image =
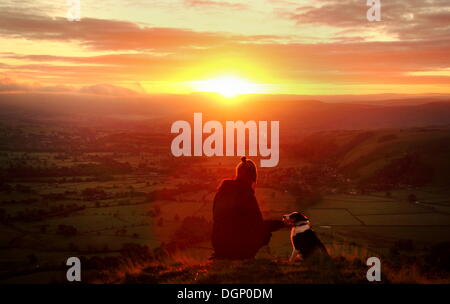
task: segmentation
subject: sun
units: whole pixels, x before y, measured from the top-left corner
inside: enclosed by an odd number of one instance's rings
[[[237,77],[231,76],[223,76],[217,78],[199,81],[194,82],[194,90],[198,92],[208,92],[217,93],[221,95],[226,98],[233,98],[239,95],[247,94],[251,94],[264,93],[264,89],[263,85],[252,83],[245,79]]]

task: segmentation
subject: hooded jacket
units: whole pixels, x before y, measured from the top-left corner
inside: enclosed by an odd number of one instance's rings
[[[225,259],[246,259],[253,258],[261,247],[270,240],[270,232],[266,231],[264,221],[255,196],[254,191],[250,184],[244,182],[239,180],[224,180],[218,190],[214,198],[213,215],[213,223],[212,244],[214,248],[216,258]]]

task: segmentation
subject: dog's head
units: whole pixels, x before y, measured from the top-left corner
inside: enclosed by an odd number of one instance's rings
[[[282,219],[285,224],[291,226],[295,225],[299,223],[308,221],[309,220],[306,216],[299,212],[292,212],[292,213],[284,215],[283,215]]]

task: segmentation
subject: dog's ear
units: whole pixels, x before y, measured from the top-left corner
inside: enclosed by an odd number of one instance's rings
[[[308,217],[307,217],[301,213],[300,212],[296,212],[294,215],[294,220],[295,222],[304,221],[308,221]]]

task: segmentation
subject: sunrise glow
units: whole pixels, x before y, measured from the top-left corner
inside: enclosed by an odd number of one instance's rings
[[[256,84],[244,79],[238,77],[230,76],[223,76],[217,78],[193,82],[193,89],[198,92],[204,92],[217,93],[227,98],[233,98],[239,95],[248,94],[257,94],[266,92],[264,85]]]
[[[108,4],[82,0],[80,21],[72,22],[67,19],[68,7],[62,2],[57,5],[52,1],[21,2],[4,0],[0,12],[2,22],[0,40],[2,46],[0,74],[0,91],[27,91],[78,92],[106,95],[132,96],[136,94],[189,94],[197,92],[214,92],[228,99],[244,94],[307,95],[426,94],[431,93],[448,94],[450,90],[448,59],[447,24],[437,17],[442,12],[448,11],[449,5],[442,5],[442,1],[430,0],[417,7],[413,3],[405,4],[403,10],[384,6],[382,19],[390,22],[370,22],[365,18],[368,7],[364,1],[327,1],[318,6],[314,0],[296,1],[201,1],[175,0],[153,6],[143,1],[112,1]],[[354,7],[354,12],[348,13],[348,6]]]

